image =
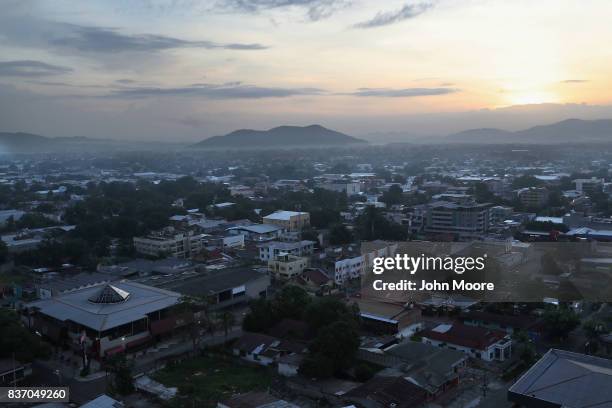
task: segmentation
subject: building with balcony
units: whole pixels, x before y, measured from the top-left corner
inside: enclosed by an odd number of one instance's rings
[[[446,235],[461,239],[471,239],[480,237],[488,231],[489,227],[489,212],[490,204],[484,203],[466,203],[462,204],[444,201],[439,201],[427,205],[426,215],[424,217],[424,232],[430,235]]]

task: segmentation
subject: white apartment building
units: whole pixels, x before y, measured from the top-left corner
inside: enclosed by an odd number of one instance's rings
[[[308,256],[313,254],[315,241],[302,240],[295,242],[290,242],[272,241],[258,245],[259,251],[259,257],[261,261],[266,262],[277,258],[278,256],[287,254],[295,256]]]
[[[207,234],[195,234],[191,231],[187,232],[178,232],[171,227],[162,230],[153,232],[146,236],[142,237],[134,237],[133,241],[135,249],[138,253],[151,256],[160,256],[164,255],[179,258],[189,258],[193,255],[198,253],[204,248]]]

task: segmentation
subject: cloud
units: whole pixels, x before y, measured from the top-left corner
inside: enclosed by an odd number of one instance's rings
[[[139,98],[173,96],[196,97],[201,97],[213,99],[250,99],[273,98],[279,98],[304,95],[320,95],[325,93],[325,91],[317,88],[292,88],[262,87],[251,85],[245,85],[238,83],[230,83],[222,85],[208,84],[193,84],[189,86],[168,88],[150,87],[138,87],[124,88],[116,90],[106,97],[131,98]]]
[[[378,12],[372,19],[358,23],[353,25],[353,28],[366,29],[384,26],[396,23],[417,17],[433,7],[433,3],[420,3],[416,4],[407,4],[398,10],[386,12]]]
[[[33,60],[17,60],[15,61],[8,61],[0,62],[0,76],[23,77],[40,77],[66,74],[72,72],[71,68],[64,67]]]
[[[216,3],[216,8],[222,10],[247,13],[257,13],[266,10],[277,9],[291,7],[298,7],[306,9],[306,15],[310,21],[317,21],[328,17],[338,10],[346,7],[352,3],[348,0],[221,0]]]
[[[52,48],[71,53],[85,53],[101,55],[109,55],[126,52],[146,52],[152,55],[165,50],[184,48],[224,49],[229,50],[262,50],[269,47],[258,43],[226,43],[207,40],[190,40],[157,34],[144,33],[140,34],[126,33],[116,28],[64,23],[30,16],[0,16],[0,40],[7,44],[19,47],[28,47],[48,50]]]
[[[400,89],[378,88],[360,88],[353,93],[349,93],[349,95],[365,97],[412,97],[427,96],[444,95],[459,92],[459,89],[449,88],[408,88]]]
[[[122,34],[115,29],[98,27],[67,25],[72,28],[67,35],[51,39],[50,44],[55,46],[75,49],[79,51],[103,53],[128,52],[155,52],[169,49],[184,48],[226,49],[237,50],[262,50],[268,47],[255,43],[246,44],[236,43],[226,44],[203,40],[197,41],[186,40],[160,35],[147,34],[133,35]]]
[[[570,84],[575,83],[584,83],[589,82],[589,80],[579,79],[567,79],[569,80],[564,80],[560,82],[563,83]]]

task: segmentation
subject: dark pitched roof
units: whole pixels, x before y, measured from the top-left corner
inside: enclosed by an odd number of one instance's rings
[[[445,331],[441,327],[447,325],[441,325],[433,329],[424,331],[421,336],[434,340],[458,345],[475,349],[482,350],[504,338],[507,334],[503,332],[495,330],[489,330],[484,328],[468,326],[458,323],[453,323],[449,328],[444,327]]]
[[[427,393],[425,390],[402,377],[388,377],[376,376],[360,386],[349,391],[345,396],[348,400],[352,401],[367,400],[376,402],[379,406],[384,407],[394,406],[398,408],[410,408],[417,407],[426,401]]]
[[[551,349],[522,376],[509,390],[509,399],[520,403],[528,407],[537,407],[542,406],[546,403],[571,408],[578,408],[595,407],[600,408],[612,406],[612,360],[566,351]]]
[[[310,281],[319,286],[326,284],[331,280],[329,276],[322,270],[318,268],[308,268],[303,271],[301,278],[305,281]]]
[[[268,355],[272,354],[283,353],[301,353],[306,350],[306,346],[298,342],[295,342],[279,339],[275,337],[259,333],[244,333],[236,342],[233,347],[236,349],[249,353]]]
[[[526,315],[514,316],[478,311],[470,311],[461,315],[461,319],[464,321],[468,320],[481,321],[487,323],[491,323],[510,328],[527,330],[537,328],[542,325],[542,320],[535,317]]]

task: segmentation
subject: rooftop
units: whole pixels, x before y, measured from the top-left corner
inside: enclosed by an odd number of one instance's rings
[[[120,281],[112,284],[112,288],[121,298],[124,292],[130,295],[125,300],[116,303],[100,302],[93,302],[89,299],[96,299],[102,294],[101,290],[110,293],[106,285],[99,285],[75,291],[53,298],[31,302],[25,307],[38,309],[41,313],[62,321],[72,321],[98,331],[106,330],[144,318],[150,313],[169,307],[179,302],[181,295],[178,293],[129,281]]]
[[[288,221],[291,217],[296,216],[304,215],[309,214],[305,212],[285,211],[278,211],[264,217],[264,219],[273,220],[283,220]]]
[[[539,406],[543,401],[569,408],[598,407],[609,407],[612,399],[612,360],[566,351],[551,349],[522,376],[509,390],[509,400],[519,402],[528,407],[533,406]]]

